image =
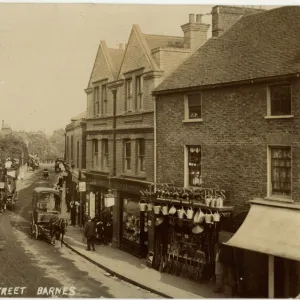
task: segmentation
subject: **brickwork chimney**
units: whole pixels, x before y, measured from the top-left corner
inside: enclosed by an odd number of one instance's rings
[[[194,51],[199,48],[202,44],[204,44],[207,39],[207,33],[210,26],[209,24],[203,23],[202,24],[202,19],[200,14],[194,15],[196,14],[189,14],[189,23],[187,23],[181,26],[182,29],[184,34],[184,47],[190,49]]]
[[[266,10],[261,9],[257,9],[249,7],[229,6],[214,6],[212,9],[212,37],[217,37],[221,36],[224,32],[236,23],[242,16],[250,14],[257,13],[265,11]]]

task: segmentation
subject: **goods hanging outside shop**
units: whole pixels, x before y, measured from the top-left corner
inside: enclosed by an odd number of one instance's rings
[[[152,216],[153,225],[152,227],[154,239],[153,249],[149,249],[148,259],[152,267],[163,272],[185,277],[197,281],[206,281],[215,279],[217,251],[219,242],[219,233],[222,228],[223,222],[232,216],[233,207],[229,205],[228,200],[229,193],[223,190],[198,188],[196,189],[191,188],[187,189],[173,187],[168,185],[164,185],[153,191],[141,191],[145,196],[145,204],[148,214]]]

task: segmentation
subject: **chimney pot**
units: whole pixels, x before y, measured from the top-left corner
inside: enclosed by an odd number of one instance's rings
[[[195,23],[195,14],[189,14],[189,23]]]
[[[201,14],[197,14],[196,17],[196,22],[198,23],[202,23],[202,15]]]

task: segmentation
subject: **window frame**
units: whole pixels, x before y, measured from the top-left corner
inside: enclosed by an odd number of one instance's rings
[[[132,144],[131,140],[127,139],[125,140],[124,141],[124,151],[123,155],[124,159],[124,172],[131,172],[132,168],[131,169],[132,165]],[[127,145],[129,145],[130,152],[130,156],[127,156]],[[128,167],[129,164],[129,168]],[[129,160],[129,163],[128,162]]]
[[[292,112],[292,84],[289,82],[280,82],[282,83],[277,83],[271,84],[267,86],[267,114],[266,118],[289,118],[293,117]],[[277,114],[272,113],[272,102],[276,101],[274,100],[272,100],[272,88],[277,87],[279,86],[288,86],[290,90],[290,109],[289,113],[283,113],[281,112]],[[282,99],[279,101],[283,101]]]
[[[77,154],[76,152],[77,156],[76,160],[77,164],[77,168],[80,168],[80,143],[81,142],[77,141],[77,149],[76,150]]]
[[[92,165],[93,167],[97,167],[99,164],[99,158],[98,160],[99,152],[99,143],[98,139],[93,139],[92,142]]]
[[[268,145],[267,150],[267,198],[271,200],[281,201],[286,202],[293,202],[292,197],[292,164],[293,166],[292,159],[292,148],[289,144],[289,146],[285,145]],[[286,195],[274,192],[273,189],[272,182],[276,182],[272,180],[273,168],[289,168],[289,181],[290,189],[289,194],[286,194]],[[285,149],[290,151],[289,153],[289,157],[281,158],[272,158],[272,150],[276,150],[274,149]],[[274,166],[273,163],[272,159],[277,159],[280,161],[286,159],[289,161],[289,166]]]
[[[146,171],[145,163],[146,147],[146,140],[144,138],[140,138],[138,139],[137,140],[137,173],[145,173]],[[141,154],[141,145],[142,141],[144,144],[144,152],[145,153]],[[143,165],[143,169],[142,167]]]
[[[132,112],[133,110],[133,102],[132,104],[133,98],[133,91],[132,87],[133,83],[132,77],[130,77],[125,79],[125,104],[126,112]]]
[[[102,169],[103,171],[107,171],[109,168],[109,140],[107,139],[102,139],[101,144],[101,161]],[[105,160],[106,161],[106,165],[105,166],[105,162],[104,164]],[[107,149],[107,153],[106,151]]]
[[[200,92],[196,92],[198,93],[191,93],[184,95],[184,122],[200,122],[203,120],[202,117],[202,93]],[[190,112],[189,97],[192,97],[196,95],[199,95],[200,97],[200,105],[198,106],[191,106],[194,107],[200,107],[200,117],[190,118]]]
[[[135,92],[136,100],[136,109],[138,110],[142,110],[143,108],[143,76],[141,75],[137,75],[135,78],[135,86],[136,94]]]
[[[191,144],[193,145],[185,145],[184,148],[184,187],[201,187],[202,183],[202,147],[199,143],[199,145]],[[191,148],[198,149],[200,148],[200,151],[196,153],[200,153],[200,169],[198,169],[199,175],[198,184],[191,184],[190,177],[192,167],[194,167],[196,171],[196,167],[199,166],[193,166],[189,165],[189,163],[193,163],[189,160],[190,156],[190,150]]]
[[[100,104],[99,102],[100,90],[99,86],[95,86],[94,89],[94,112],[93,116],[96,117],[98,117],[100,113]]]
[[[101,87],[101,113],[102,115],[106,115],[107,113],[107,84],[103,84]]]

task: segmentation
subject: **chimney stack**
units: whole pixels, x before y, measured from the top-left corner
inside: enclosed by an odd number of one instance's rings
[[[196,14],[189,14],[189,23],[187,23],[181,26],[182,29],[184,34],[184,47],[187,48],[191,49],[191,51],[195,51],[197,49],[205,43],[207,39],[207,33],[210,26],[209,24],[203,23],[202,22],[202,15],[200,14],[194,15]]]
[[[195,14],[189,14],[189,23],[195,23]]]
[[[119,43],[119,49],[125,50],[123,49],[125,49],[125,45],[123,43]]]
[[[266,11],[262,9],[257,9],[249,7],[229,6],[214,6],[211,13],[212,15],[212,37],[217,37],[221,36],[224,32],[236,23],[242,16],[246,15]]]

